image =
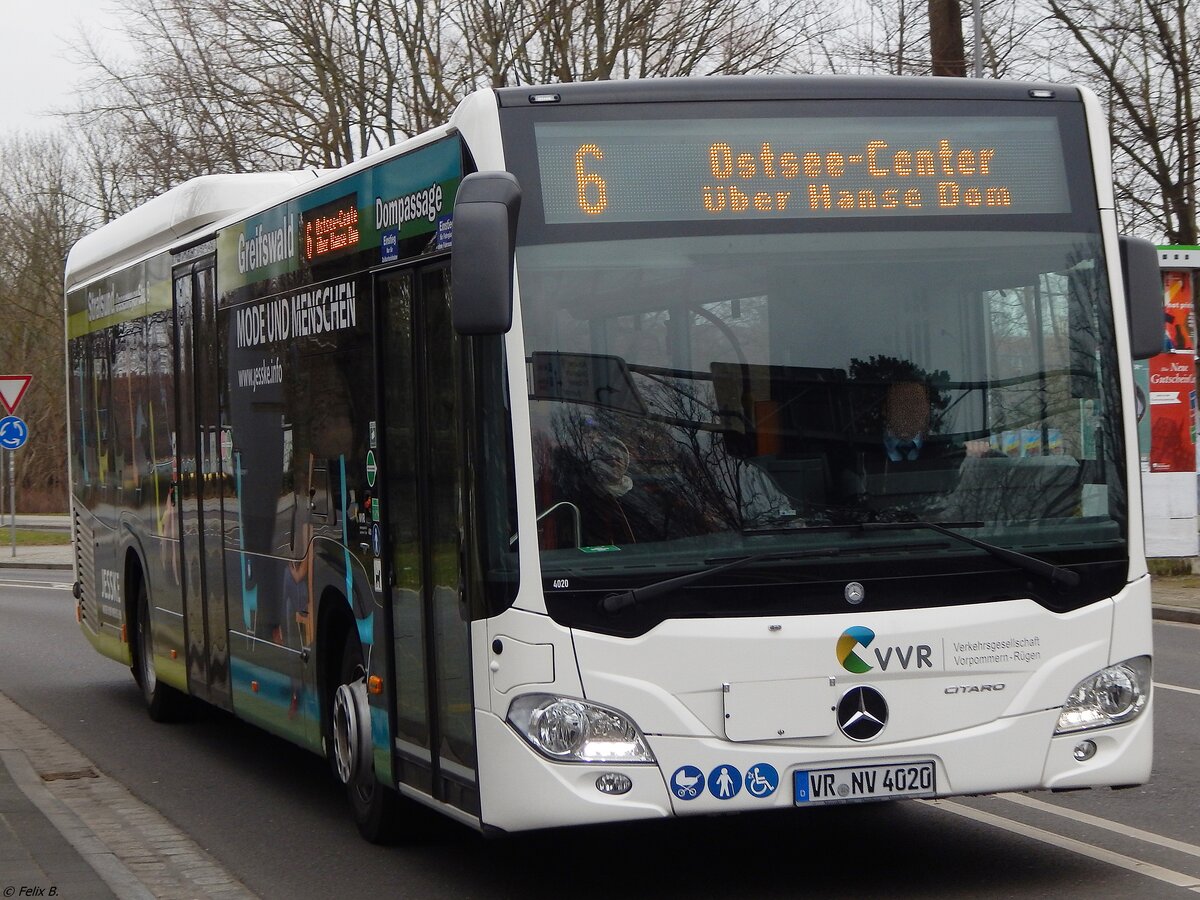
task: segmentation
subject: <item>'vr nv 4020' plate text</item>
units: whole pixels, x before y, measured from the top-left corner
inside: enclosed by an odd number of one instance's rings
[[[800,805],[861,801],[899,797],[916,797],[933,796],[935,792],[935,766],[931,760],[893,765],[878,765],[799,771],[794,772],[795,804]]]

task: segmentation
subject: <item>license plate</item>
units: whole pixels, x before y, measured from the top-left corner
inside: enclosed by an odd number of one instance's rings
[[[795,805],[840,803],[897,797],[913,797],[932,796],[935,792],[935,765],[931,760],[903,764],[861,766],[800,771],[794,771]]]

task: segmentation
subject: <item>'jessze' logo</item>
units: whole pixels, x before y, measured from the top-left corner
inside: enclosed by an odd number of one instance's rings
[[[839,636],[836,647],[836,654],[839,662],[846,670],[856,674],[863,674],[873,670],[874,666],[865,661],[856,651],[860,647],[865,651],[875,639],[876,635],[871,629],[863,626],[853,626],[848,628]],[[926,644],[916,644],[904,647],[890,646],[885,648],[875,647],[872,652],[875,661],[881,671],[886,671],[894,664],[898,663],[900,669],[907,670],[911,667],[916,669],[933,668],[932,647]]]

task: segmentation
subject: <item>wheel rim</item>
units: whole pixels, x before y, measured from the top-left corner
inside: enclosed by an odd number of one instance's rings
[[[357,689],[361,688],[365,707],[365,684],[358,681],[355,685],[343,684],[337,689],[334,699],[333,718],[334,758],[337,775],[342,782],[348,785],[353,783],[362,769],[362,761],[363,725]]]
[[[142,614],[139,615],[137,628],[139,641],[139,658],[143,687],[149,697],[153,694],[156,688],[156,677],[152,659],[152,643],[149,629],[145,620],[145,610],[143,606]]]

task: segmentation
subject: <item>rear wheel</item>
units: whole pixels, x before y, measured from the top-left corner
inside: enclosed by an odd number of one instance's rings
[[[352,627],[346,633],[337,682],[334,686],[331,705],[331,758],[335,774],[345,786],[357,827],[364,838],[373,843],[390,843],[401,835],[398,823],[400,799],[396,792],[382,784],[375,775],[370,713],[367,697],[366,679],[361,644],[355,631]]]
[[[148,595],[144,581],[138,581],[137,608],[135,623],[134,670],[135,678],[141,689],[151,719],[158,722],[171,721],[181,713],[185,698],[179,691],[157,679],[153,650],[153,636],[149,613]]]

